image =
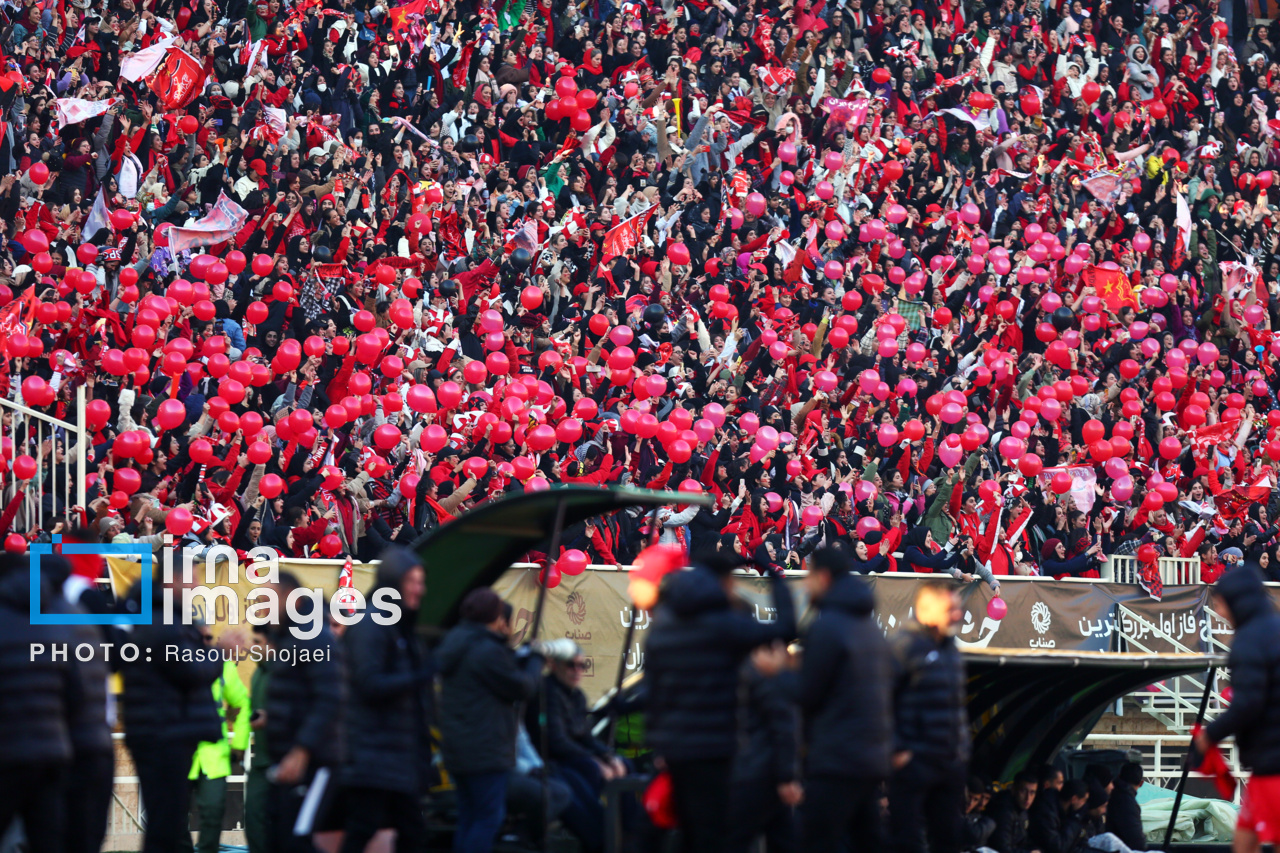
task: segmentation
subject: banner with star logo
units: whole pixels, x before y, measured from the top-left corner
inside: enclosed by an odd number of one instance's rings
[[[1085,285],[1093,287],[1099,297],[1103,299],[1111,311],[1115,312],[1125,305],[1138,309],[1138,300],[1129,279],[1122,270],[1105,268],[1096,266],[1089,266],[1082,273],[1082,279]]]

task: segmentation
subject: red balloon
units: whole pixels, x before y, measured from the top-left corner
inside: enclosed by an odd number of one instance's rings
[[[176,536],[181,536],[190,531],[194,523],[194,519],[190,511],[184,507],[176,507],[167,514],[165,518],[165,524],[168,531]]]
[[[569,549],[562,554],[556,565],[564,575],[573,576],[582,574],[588,566],[588,556],[578,549]]]
[[[333,558],[342,552],[342,543],[340,537],[335,534],[326,534],[320,540],[318,544],[318,548],[321,554],[327,558]]]
[[[114,472],[113,480],[115,489],[123,492],[127,495],[131,495],[137,492],[141,486],[141,476],[137,470],[130,468],[117,468]]]
[[[278,475],[272,474],[267,474],[260,479],[259,484],[259,490],[268,500],[273,499],[278,496],[283,492],[285,485],[284,481]]]
[[[36,474],[38,466],[36,460],[29,455],[23,454],[14,459],[12,467],[15,477],[19,480],[29,480]]]

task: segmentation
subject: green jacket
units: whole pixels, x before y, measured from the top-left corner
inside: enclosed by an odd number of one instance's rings
[[[946,479],[938,488],[932,501],[928,506],[921,523],[931,531],[935,542],[944,543],[949,539],[953,525],[952,520],[945,514],[958,481],[957,473],[953,470],[946,475]],[[979,453],[971,453],[964,466],[966,481],[970,480],[979,463],[981,457]]]
[[[209,779],[225,778],[231,774],[231,749],[243,751],[248,747],[250,732],[250,695],[238,674],[236,663],[232,661],[225,661],[222,674],[212,685],[214,701],[222,720],[223,737],[217,742],[200,742],[195,753],[189,779],[195,780],[202,773]],[[226,716],[228,706],[235,709],[234,729],[229,733]]]

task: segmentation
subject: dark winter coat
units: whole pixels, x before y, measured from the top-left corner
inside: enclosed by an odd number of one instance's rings
[[[585,692],[568,686],[549,673],[543,680],[546,692],[547,750],[546,757],[551,763],[583,769],[590,779],[595,773],[594,760],[608,758],[611,753],[607,746],[592,734]],[[527,730],[534,743],[539,744],[542,737],[538,704],[531,701],[527,707],[525,717]]]
[[[0,730],[5,732],[5,746],[0,764],[25,768],[39,764],[61,764],[71,761],[72,747],[67,724],[68,715],[78,712],[82,699],[73,648],[75,640],[71,628],[64,626],[30,624],[30,575],[25,566],[16,567],[11,564],[0,582],[0,683],[6,685],[0,696]],[[66,654],[55,661],[52,649],[65,646]],[[42,644],[46,652],[32,656],[32,644]],[[49,598],[49,593],[42,592],[42,600]]]
[[[995,830],[988,842],[988,846],[1002,853],[1026,853],[1032,848],[1028,841],[1029,829],[1029,810],[1019,809],[1011,789],[996,794],[987,812],[995,820]]]
[[[799,774],[798,760],[799,713],[780,677],[767,678],[748,662],[743,667],[745,694],[741,746],[733,765],[734,777],[741,781],[763,781],[773,786],[795,780]]]
[[[966,707],[966,679],[964,665],[953,638],[947,637],[939,641],[923,626],[913,620],[894,635],[890,642],[894,669],[894,752],[909,750],[915,759],[928,759],[947,762],[968,760],[970,736]]]
[[[1239,748],[1241,763],[1258,775],[1280,775],[1280,619],[1257,572],[1241,568],[1226,574],[1216,585],[1216,591],[1230,609],[1236,628],[1229,660],[1233,697],[1228,709],[1208,726],[1205,733],[1216,743],[1234,734]]]
[[[276,763],[297,745],[305,748],[310,754],[309,768],[340,766],[343,753],[342,720],[345,693],[340,647],[326,623],[311,639],[298,638],[290,629],[294,623],[283,621],[275,631],[273,641],[280,654],[278,659],[271,667],[267,691],[266,732],[272,764]],[[309,624],[309,607],[315,606],[312,598],[303,596],[298,603],[304,626]],[[300,658],[305,654],[311,659],[304,662]]]
[[[664,582],[644,653],[648,699],[647,740],[657,754],[669,760],[730,759],[737,747],[737,714],[740,666],[753,648],[778,640],[789,639],[795,635],[795,610],[791,595],[780,577],[773,576],[772,588],[776,619],[770,623],[760,623],[748,612],[733,609],[719,577],[705,567],[670,575]]]
[[[214,704],[211,686],[223,671],[223,662],[205,642],[198,628],[184,624],[176,617],[170,625],[164,624],[163,585],[156,581],[152,586],[152,624],[136,626],[127,641],[138,647],[139,654],[133,662],[121,660],[123,683],[121,710],[127,739],[132,743],[144,745],[160,741],[183,741],[194,743],[222,738],[222,721]],[[135,585],[123,603],[127,612],[140,613],[141,585]]]
[[[439,716],[442,740],[441,747],[446,767],[452,774],[473,774],[509,771],[514,768],[519,705],[535,696],[543,661],[540,655],[532,654],[522,657],[508,647],[506,639],[480,624],[464,621],[448,633],[436,653],[436,664],[441,677]]]
[[[421,791],[430,780],[430,750],[429,727],[433,719],[432,681],[435,669],[430,656],[415,630],[417,616],[405,612],[403,605],[399,622],[383,626],[367,615],[344,632],[343,643],[349,690],[345,720],[347,763],[342,774],[345,785],[414,794]],[[371,595],[378,589],[400,589],[403,576],[414,565],[383,559]]]
[[[887,778],[890,770],[892,666],[886,639],[871,617],[874,601],[872,590],[859,578],[849,574],[836,580],[818,605],[818,616],[805,636],[803,661],[799,674],[797,698],[805,723],[808,774],[865,779]]]
[[[1106,831],[1116,834],[1132,851],[1146,851],[1146,837],[1143,827],[1141,815],[1141,808],[1136,798],[1136,791],[1133,786],[1123,781],[1117,780],[1109,798],[1106,817]]]

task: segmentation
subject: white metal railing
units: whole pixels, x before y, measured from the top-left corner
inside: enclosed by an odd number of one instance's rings
[[[1162,581],[1167,586],[1182,585],[1193,585],[1201,583],[1199,557],[1184,558],[1162,557],[1156,560]],[[1100,572],[1103,581],[1121,583],[1138,583],[1140,572],[1139,562],[1136,557],[1115,555],[1109,557],[1104,563]]]
[[[1100,567],[1100,578],[1065,577],[1060,581],[1055,581],[1052,576],[1027,576],[1017,575],[997,576],[1001,583],[1008,581],[1040,581],[1088,583],[1120,583],[1137,584],[1139,577],[1137,560],[1133,556],[1110,556]],[[1159,558],[1158,564],[1164,585],[1200,585],[1200,557],[1186,558]],[[632,565],[590,564],[586,570],[610,572],[635,570]],[[891,572],[887,576],[930,578],[937,579],[940,575],[923,573]],[[510,568],[517,569],[542,568],[538,563],[514,563]],[[756,573],[753,569],[738,569],[737,574],[754,577]],[[787,570],[788,575],[802,576],[808,573],[804,570]],[[894,553],[895,558],[902,559],[902,553]]]
[[[15,498],[17,481],[13,472],[13,463],[18,456],[29,455],[37,461],[37,470],[15,522],[17,532],[25,533],[30,529],[45,529],[47,515],[55,518],[67,515],[72,506],[86,507],[87,480],[88,436],[85,417],[86,391],[83,384],[76,389],[74,407],[75,423],[69,423],[6,398],[0,398],[0,411],[11,414],[11,426],[4,435],[12,440],[8,452],[3,452],[4,472],[0,475],[5,503]],[[45,505],[46,494],[50,498],[49,507]]]

